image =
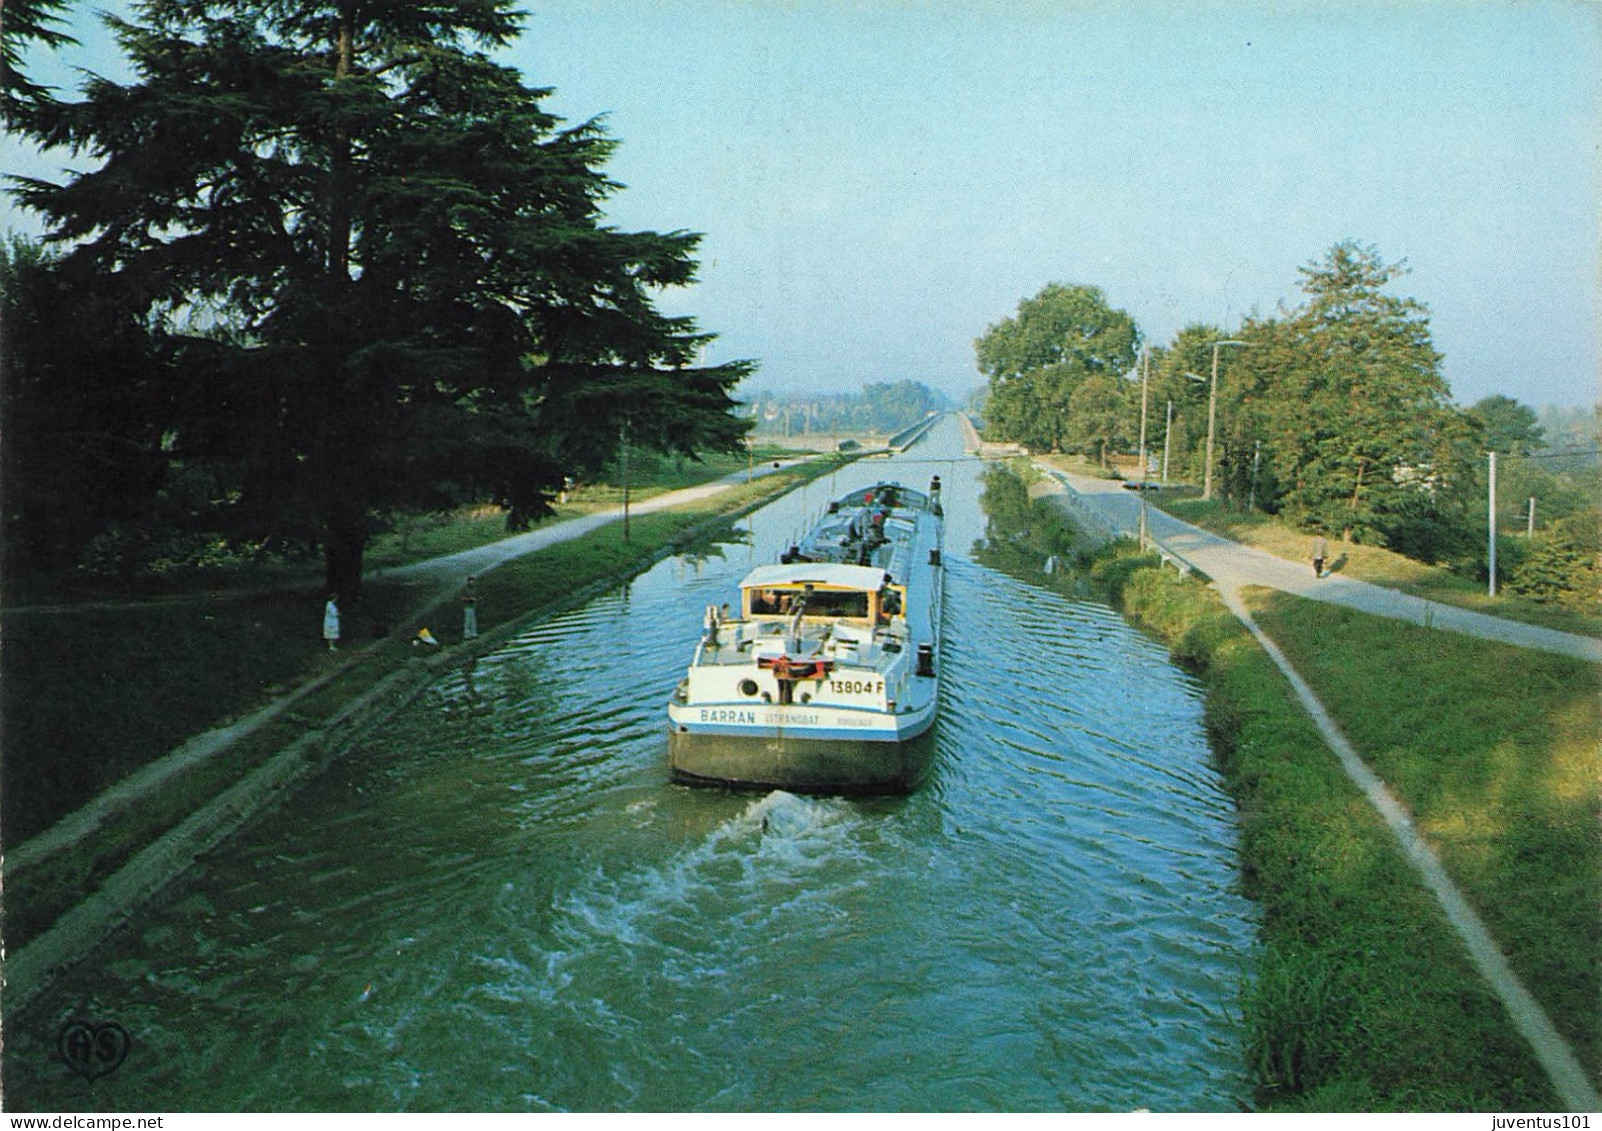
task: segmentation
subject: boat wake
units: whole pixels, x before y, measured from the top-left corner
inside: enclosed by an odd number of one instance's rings
[[[704,923],[733,915],[725,941],[760,937],[762,925],[790,915],[804,903],[826,904],[842,879],[871,859],[861,840],[863,817],[845,800],[804,798],[781,790],[751,801],[741,812],[723,821],[698,842],[657,863],[612,874],[600,867],[557,903],[554,931],[564,951],[585,951],[614,942],[633,947],[677,949],[674,941],[704,936]]]

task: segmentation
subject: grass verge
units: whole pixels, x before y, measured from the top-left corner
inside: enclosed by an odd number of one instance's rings
[[[1132,620],[1156,633],[1206,685],[1206,717],[1213,749],[1239,810],[1243,880],[1248,893],[1263,908],[1262,951],[1241,998],[1247,1052],[1259,1103],[1269,1109],[1312,1111],[1377,1110],[1465,1111],[1549,1109],[1556,1101],[1536,1061],[1471,963],[1445,917],[1376,813],[1346,777],[1277,668],[1210,589],[1149,564],[1124,570],[1120,601]],[[1530,910],[1547,906],[1537,892],[1513,896]],[[1323,644],[1329,666],[1341,666],[1340,649]]]
[[[1259,1108],[1282,1111],[1420,1111],[1549,1110],[1558,1103],[1541,1069],[1382,820],[1348,779],[1278,669],[1208,586],[1172,571],[1126,542],[1080,557],[1093,585],[1157,638],[1205,685],[1206,723],[1214,755],[1238,808],[1242,888],[1262,908],[1261,947],[1243,981],[1240,1004],[1243,1045]],[[1562,940],[1530,941],[1521,973],[1581,1049],[1594,1048],[1595,983],[1584,973],[1597,951],[1585,910],[1598,904],[1594,855],[1578,852],[1562,861],[1563,881],[1521,887],[1544,866],[1513,842],[1496,852],[1510,872],[1496,888],[1465,884],[1480,902],[1502,901],[1492,921],[1523,920],[1564,933]],[[1481,760],[1509,762],[1508,776],[1535,797],[1548,792],[1561,808],[1576,787],[1567,743],[1550,768],[1511,769],[1526,753],[1493,735],[1504,725],[1531,738],[1543,714],[1576,690],[1573,684],[1519,720],[1488,719]],[[1267,616],[1284,648],[1293,638],[1322,659],[1302,673],[1319,691],[1323,668],[1342,671],[1370,646],[1366,622],[1340,640],[1320,629],[1309,634],[1294,612]],[[1073,540],[1061,511],[1039,500],[1029,509],[1027,561],[1037,563]],[[1482,692],[1455,676],[1473,661],[1461,652],[1430,673],[1443,697],[1421,710],[1435,718],[1463,718],[1452,704]],[[1370,674],[1350,679],[1351,698],[1331,692],[1331,710],[1379,715],[1387,708],[1367,687],[1398,659],[1373,650]],[[1568,817],[1533,837],[1550,867],[1570,849]],[[1070,592],[1085,581],[1064,571],[1043,575],[1035,564],[1028,581]],[[1426,654],[1444,639],[1469,650],[1495,647],[1414,629]],[[1576,922],[1566,926],[1549,913],[1554,897],[1573,901]],[[1399,700],[1423,674],[1382,677]],[[1391,783],[1412,806],[1413,781]],[[1479,783],[1467,772],[1455,779],[1467,794]],[[1481,826],[1485,838],[1498,841],[1510,830]],[[1551,678],[1562,684],[1576,673],[1565,667]],[[1366,753],[1371,734],[1351,735]]]
[[[1597,665],[1421,628],[1280,594],[1252,593],[1253,614],[1316,692],[1371,767],[1402,797],[1456,881],[1476,904],[1512,965],[1586,1065],[1602,1058],[1602,839],[1597,836],[1602,813],[1596,756],[1602,745],[1602,704]]]
[[[1428,565],[1380,547],[1332,540],[1330,569],[1335,572],[1425,598],[1519,621],[1583,635],[1602,635],[1602,617],[1504,593],[1492,598],[1482,584],[1440,565]],[[1312,536],[1270,516],[1232,508],[1217,500],[1178,497],[1166,493],[1154,500],[1161,509],[1187,522],[1286,559],[1300,562],[1308,559]]]

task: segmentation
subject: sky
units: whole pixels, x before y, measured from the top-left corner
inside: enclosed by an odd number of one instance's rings
[[[1423,301],[1454,397],[1464,405],[1498,392],[1532,405],[1595,403],[1602,363],[1602,5],[1588,0],[1305,0],[1301,3],[1223,0],[526,0],[526,33],[506,55],[530,85],[554,89],[546,105],[571,124],[601,116],[618,147],[606,171],[625,186],[607,202],[608,222],[622,229],[703,232],[697,285],[663,295],[660,305],[719,335],[708,360],[757,359],[756,388],[851,392],[867,382],[915,379],[958,398],[979,384],[973,341],[1049,283],[1096,285],[1158,345],[1192,322],[1228,327],[1300,302],[1298,270],[1352,239],[1411,269],[1391,290]],[[118,66],[101,41],[73,61],[109,74]]]

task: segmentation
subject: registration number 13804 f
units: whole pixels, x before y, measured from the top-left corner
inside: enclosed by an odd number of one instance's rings
[[[829,679],[829,692],[833,694],[873,695],[882,694],[884,689],[884,683],[882,679],[845,680]]]

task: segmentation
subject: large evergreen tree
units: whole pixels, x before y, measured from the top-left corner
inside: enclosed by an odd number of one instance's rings
[[[8,568],[59,569],[72,567],[91,538],[117,523],[146,521],[166,473],[161,387],[167,370],[143,324],[101,288],[72,286],[35,242],[16,239],[0,250],[0,476],[4,486],[0,530]]]
[[[24,130],[37,106],[53,101],[50,90],[27,74],[22,66],[23,56],[28,47],[36,45],[54,49],[77,42],[64,28],[68,0],[6,0],[0,7],[0,121],[13,129]]]
[[[656,290],[691,282],[696,235],[620,232],[604,224],[600,205],[617,186],[599,172],[613,145],[592,122],[564,129],[517,74],[487,56],[519,33],[511,0],[144,0],[132,22],[110,18],[136,77],[127,86],[93,77],[79,102],[44,106],[29,123],[38,139],[95,159],[96,167],[61,184],[20,181],[18,192],[64,247],[67,276],[144,319],[177,361],[161,397],[168,457],[209,466],[229,485],[227,518],[238,533],[318,540],[325,550],[329,586],[352,597],[358,591],[368,522],[373,512],[489,498],[509,508],[515,522],[541,512],[563,477],[599,467],[626,428],[630,443],[683,452],[736,446],[744,426],[732,416],[729,390],[751,369],[747,363],[697,368],[691,363],[709,336],[653,307]]]

